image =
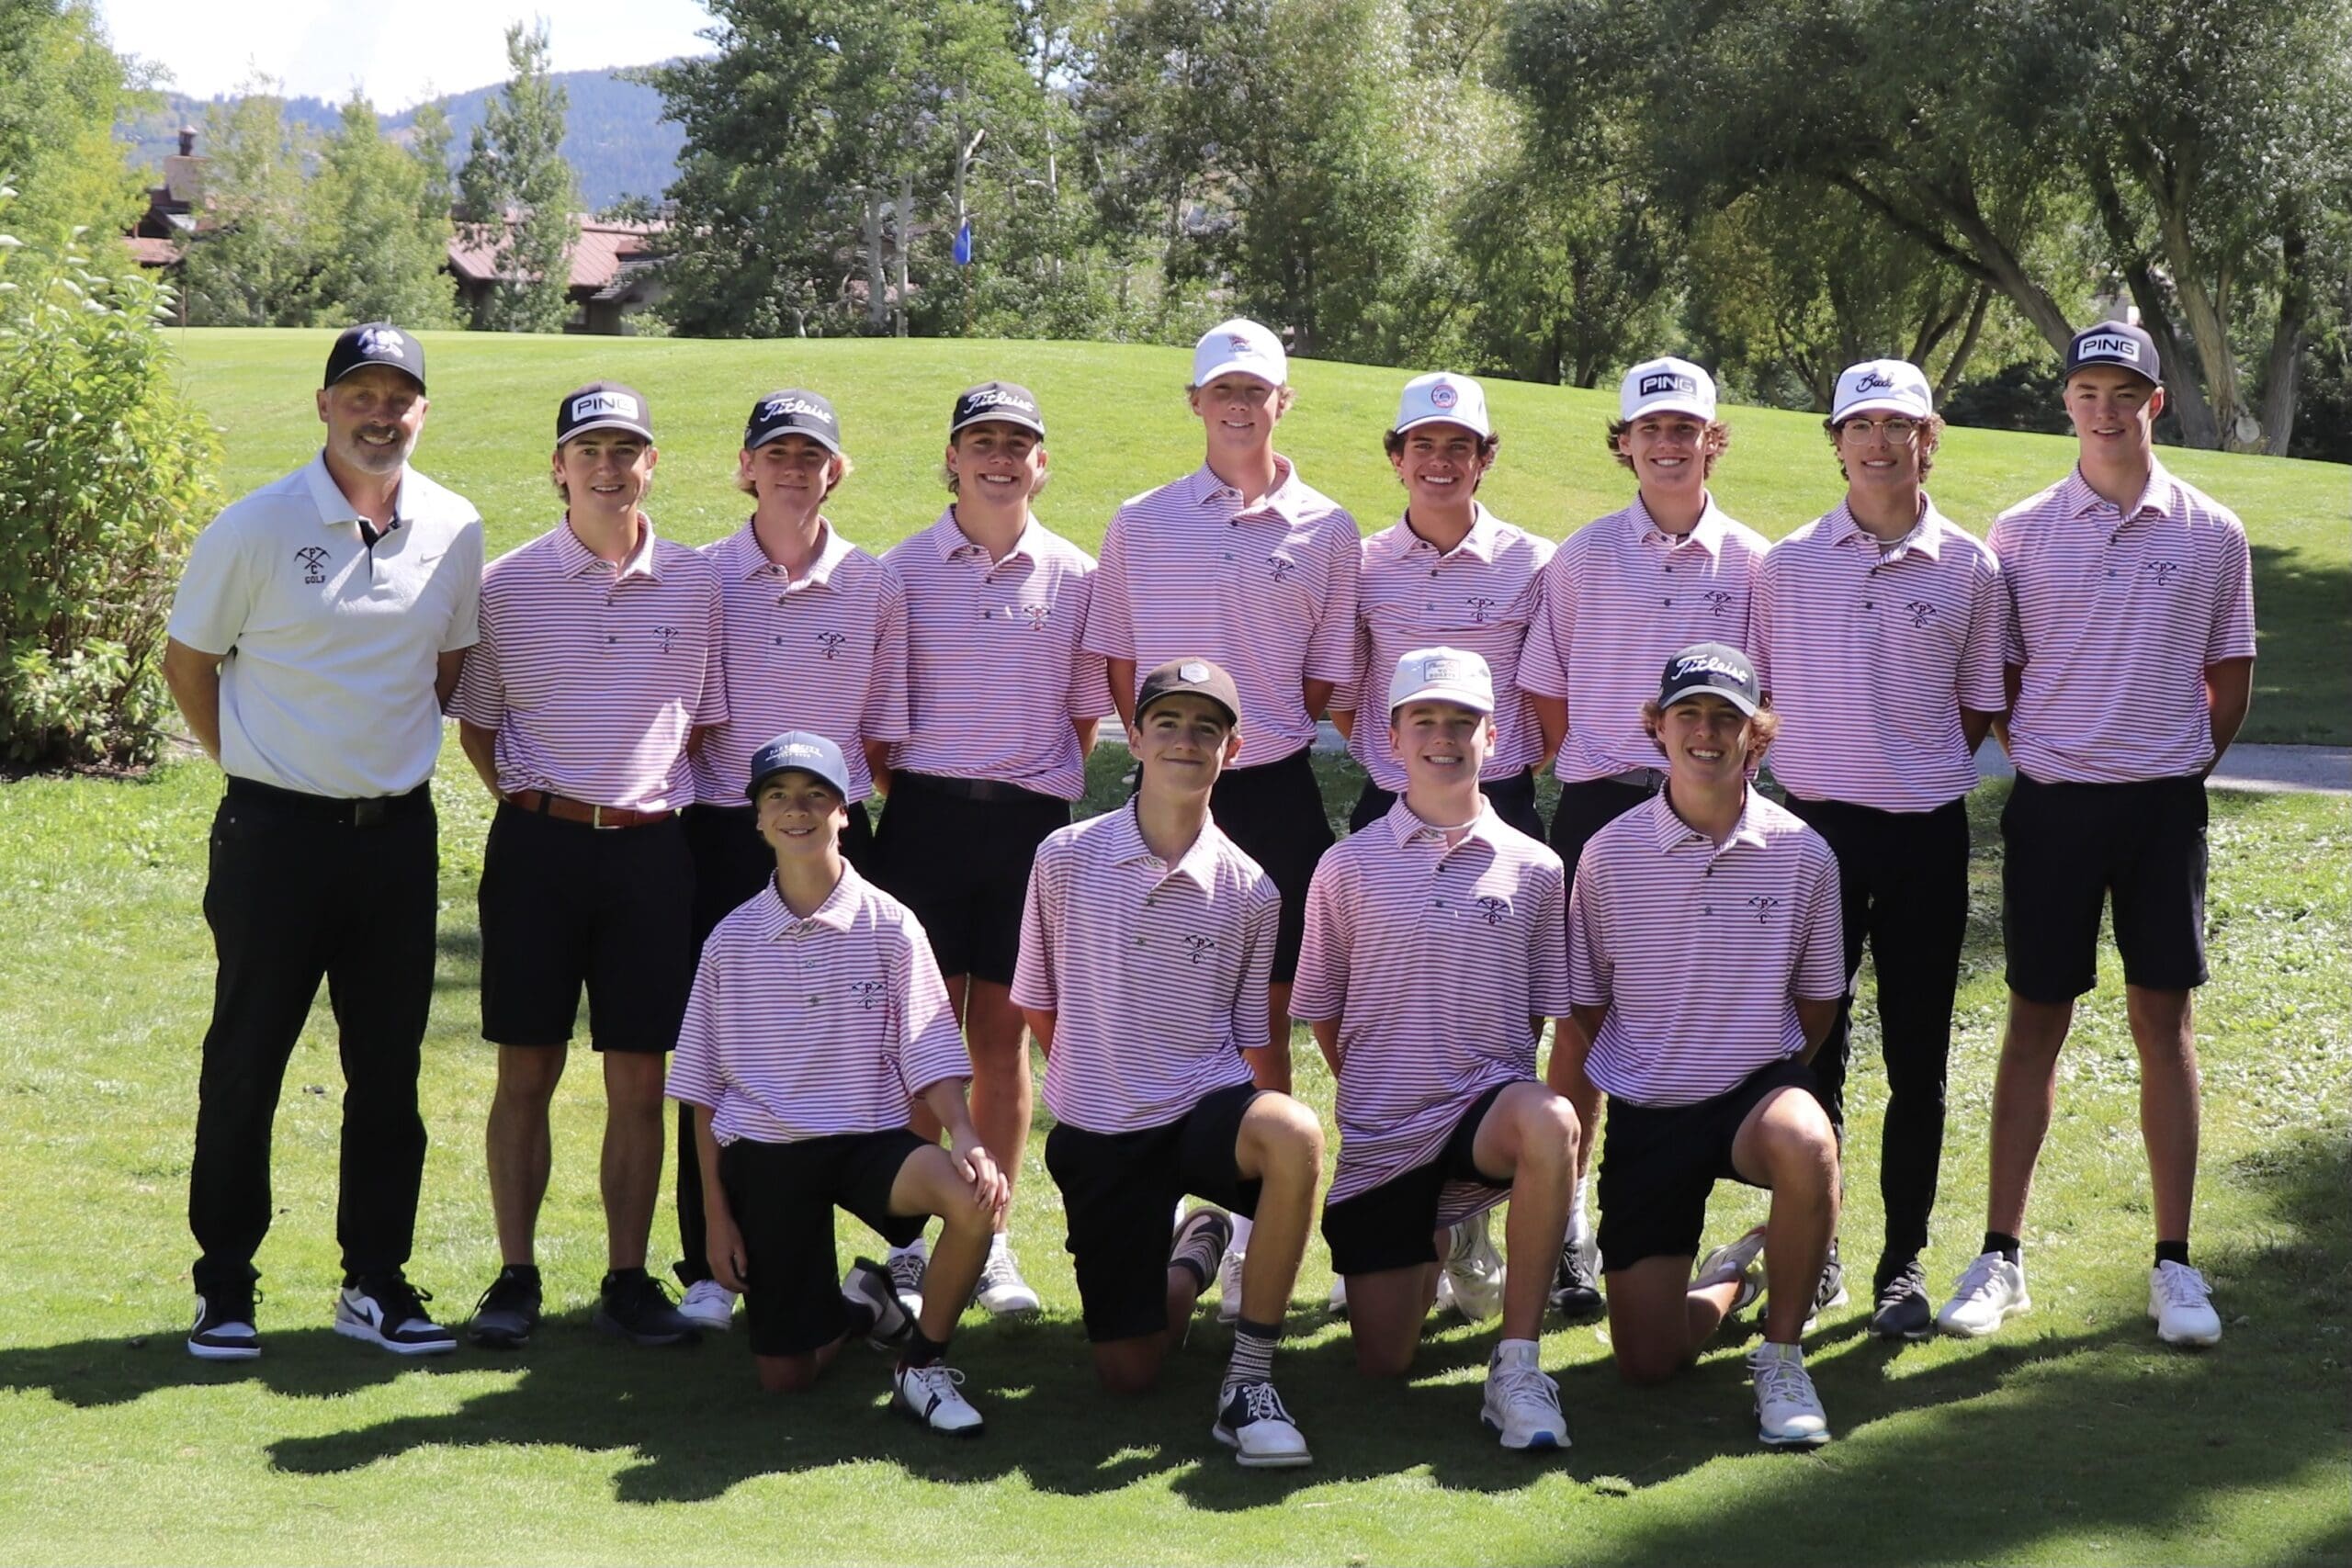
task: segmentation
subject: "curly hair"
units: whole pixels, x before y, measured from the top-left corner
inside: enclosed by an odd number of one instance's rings
[[[1781,722],[1780,716],[1772,709],[1768,696],[1758,711],[1747,720],[1748,738],[1746,762],[1751,772],[1758,764],[1777,736]],[[1642,711],[1643,727],[1662,756],[1668,754],[1658,734],[1664,712],[1654,697],[1645,703]]]
[[[1729,424],[1721,419],[1707,422],[1701,439],[1702,461],[1702,479],[1711,478],[1718,460],[1728,448],[1731,434]],[[1633,458],[1619,448],[1619,439],[1633,429],[1634,421],[1620,419],[1608,423],[1606,440],[1609,453],[1614,461],[1630,471],[1634,469]]]

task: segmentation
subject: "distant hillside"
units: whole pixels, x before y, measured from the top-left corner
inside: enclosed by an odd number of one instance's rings
[[[660,121],[661,95],[608,70],[555,73],[571,98],[563,152],[575,170],[585,204],[591,210],[605,208],[627,194],[658,198],[674,177],[684,133],[677,124]],[[186,123],[203,129],[209,100],[167,93],[163,109],[118,129],[119,137],[135,144],[141,166],[159,170],[162,159],[175,149],[177,128]],[[450,150],[453,167],[464,158],[472,129],[482,120],[485,103],[500,90],[494,85],[437,98],[455,128]],[[340,122],[340,105],[311,96],[288,99],[285,113],[288,122],[324,133]],[[387,132],[403,138],[413,120],[413,109],[383,118]]]

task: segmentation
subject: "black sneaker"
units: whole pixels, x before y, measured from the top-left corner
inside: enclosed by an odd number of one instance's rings
[[[468,1331],[474,1343],[487,1348],[507,1349],[523,1348],[539,1323],[543,1295],[538,1272],[535,1267],[506,1265],[479,1300]]]
[[[209,1360],[242,1360],[257,1359],[262,1351],[254,1324],[255,1307],[261,1293],[249,1282],[242,1286],[223,1286],[198,1295],[196,1316],[187,1341],[187,1351],[196,1358]]]
[[[390,1275],[364,1278],[344,1287],[336,1299],[334,1324],[335,1333],[373,1344],[398,1355],[444,1354],[456,1349],[456,1337],[449,1330],[434,1322],[424,1305],[432,1297],[410,1284],[397,1270]]]
[[[1811,1331],[1822,1312],[1847,1305],[1850,1299],[1845,1281],[1837,1238],[1833,1235],[1817,1285],[1815,1297],[1804,1324],[1805,1331]]]
[[[1600,1317],[1606,1309],[1602,1294],[1587,1264],[1581,1248],[1572,1241],[1564,1245],[1549,1297],[1550,1305],[1570,1322],[1589,1321]]]
[[[1875,1305],[1866,1330],[1875,1337],[1917,1341],[1928,1338],[1934,1332],[1934,1320],[1923,1269],[1916,1255],[1892,1266],[1882,1261],[1875,1295]]]
[[[644,1347],[659,1347],[698,1342],[698,1331],[678,1311],[665,1286],[639,1268],[608,1273],[602,1281],[599,1303],[592,1320],[598,1328]]]

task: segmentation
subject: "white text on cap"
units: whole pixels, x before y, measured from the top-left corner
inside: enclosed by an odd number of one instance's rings
[[[1674,412],[1710,421],[1715,417],[1716,397],[1713,380],[1703,368],[1687,360],[1668,356],[1639,364],[1628,371],[1621,386],[1621,418],[1630,421],[1646,413]]]

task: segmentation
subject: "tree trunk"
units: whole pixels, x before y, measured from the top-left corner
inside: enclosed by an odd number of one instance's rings
[[[2312,299],[2306,266],[2308,242],[2300,226],[2290,222],[2281,234],[2283,269],[2276,322],[2263,373],[2262,449],[2275,456],[2287,456],[2293,435],[2300,389],[2301,356]]]
[[[1897,231],[1912,238],[1972,277],[1996,287],[2062,355],[2073,335],[2073,329],[2057,302],[2028,276],[2021,262],[1996,234],[1978,209],[1972,190],[1946,191],[1922,181],[1917,187],[1922,198],[1968,243],[1966,248],[1953,243],[1939,226],[1900,208],[1850,175],[1832,175],[1832,183],[1857,197]]]
[[[910,172],[902,172],[897,201],[895,335],[902,339],[909,335],[910,255],[914,227],[912,177]]]
[[[1935,402],[1939,408],[1947,401],[1961,380],[1975,348],[1995,292],[1991,285],[1980,281],[1975,287],[1973,301],[1962,337],[1938,382]]]
[[[885,321],[887,308],[887,279],[883,245],[882,224],[883,204],[876,202],[869,192],[861,187],[867,292],[866,317],[869,325],[877,328]]]

